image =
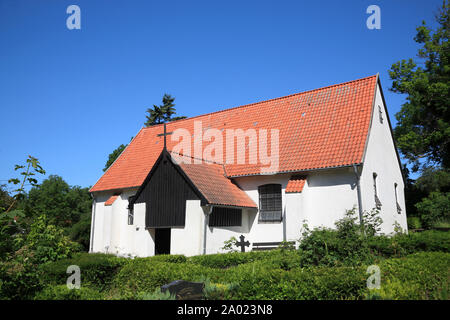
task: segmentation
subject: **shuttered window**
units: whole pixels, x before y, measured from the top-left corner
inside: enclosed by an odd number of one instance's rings
[[[242,209],[231,208],[221,207],[213,207],[213,210],[209,218],[209,226],[214,227],[241,226],[242,222]]]
[[[373,181],[374,191],[375,205],[376,209],[380,210],[382,205],[377,193],[377,173],[373,172]]]
[[[259,221],[282,221],[282,203],[281,184],[266,184],[258,187],[259,195]]]
[[[132,203],[134,199],[134,196],[132,196],[128,198],[128,225],[133,225],[134,223],[134,205]]]

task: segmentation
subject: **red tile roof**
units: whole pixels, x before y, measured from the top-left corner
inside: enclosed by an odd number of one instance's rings
[[[207,200],[209,204],[243,207],[250,207],[255,208],[257,207],[253,200],[250,199],[248,195],[229,179],[225,175],[224,169],[223,165],[204,161],[199,164],[192,163],[188,164],[180,162],[180,166],[182,169]]]
[[[301,93],[242,106],[173,122],[167,124],[168,133],[181,127],[194,134],[194,121],[201,121],[203,129],[215,128],[223,132],[227,129],[269,129],[279,129],[279,166],[277,172],[289,172],[304,171],[322,168],[344,166],[361,163],[369,128],[377,77],[376,75],[365,78]],[[140,186],[156,161],[163,147],[163,138],[156,135],[163,132],[163,125],[155,125],[141,130],[120,156],[89,191],[113,190]],[[249,146],[235,146],[248,148],[245,164],[225,164],[225,171],[228,177],[261,174],[261,168],[268,165],[249,164],[249,153],[254,154]],[[170,135],[167,140],[167,147],[170,151],[179,141],[171,141]],[[203,150],[209,143],[203,141]],[[270,134],[267,142],[270,147]]]
[[[297,193],[302,192],[304,186],[306,181],[306,176],[292,176],[288,182],[288,183],[285,190],[286,193]]]
[[[114,203],[118,196],[119,195],[114,195],[110,197],[104,204],[106,206],[110,206]]]

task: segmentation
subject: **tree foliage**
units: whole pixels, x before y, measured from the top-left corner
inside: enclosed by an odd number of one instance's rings
[[[149,108],[147,110],[148,115],[146,115],[146,119],[145,126],[149,127],[150,126],[163,123],[183,119],[187,117],[181,116],[174,117],[176,111],[174,102],[175,98],[168,94],[164,94],[162,101],[162,105],[158,106],[153,104],[153,109]]]
[[[103,170],[104,172],[110,167],[123,151],[128,146],[123,144],[122,144],[117,148],[113,151],[113,152],[109,154],[108,159]]]
[[[32,188],[29,192],[27,197],[24,201],[24,210],[27,216],[34,219],[42,215],[46,215],[48,219],[49,223],[61,227],[70,227],[79,221],[83,214],[90,213],[92,201],[88,189],[77,186],[70,187],[61,177],[56,175],[51,175],[43,181],[41,185]]]
[[[423,66],[412,59],[402,60],[393,64],[389,72],[390,76],[393,81],[391,91],[406,95],[406,101],[396,116],[398,123],[394,131],[398,147],[407,160],[413,164],[413,170],[418,171],[421,161],[428,165],[438,165],[448,168],[450,164],[450,68],[449,64],[450,50],[448,42],[450,20],[449,15],[449,3],[444,0],[443,5],[436,18],[439,27],[433,32],[424,22],[417,29],[417,33],[414,40],[421,45],[417,56],[424,61]]]

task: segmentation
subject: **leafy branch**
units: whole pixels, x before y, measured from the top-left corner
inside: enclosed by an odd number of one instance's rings
[[[21,185],[17,189],[12,192],[16,193],[13,198],[13,201],[5,212],[7,215],[17,202],[19,200],[23,198],[25,191],[24,187],[27,181],[31,186],[37,186],[39,181],[35,178],[36,174],[41,174],[45,175],[45,171],[40,164],[38,159],[29,155],[26,161],[26,165],[17,165],[16,163],[14,170],[17,171],[23,169],[25,169],[19,174],[23,177],[21,179],[17,178],[12,178],[8,180],[8,183],[11,183],[15,185]]]

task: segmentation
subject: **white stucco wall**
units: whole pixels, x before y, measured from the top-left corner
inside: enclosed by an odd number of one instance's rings
[[[404,193],[404,185],[400,167],[398,163],[390,128],[389,123],[387,119],[388,115],[382,99],[380,88],[377,87],[371,126],[363,167],[361,174],[361,182],[362,204],[363,210],[369,211],[375,207],[375,202],[373,180],[373,173],[377,172],[377,193],[382,205],[380,215],[383,221],[381,233],[388,234],[394,231],[393,223],[398,222],[403,229],[407,231],[407,224]],[[402,210],[401,214],[397,214],[395,195],[394,183],[398,183],[397,190],[397,195],[398,201]],[[378,106],[380,106],[382,111],[383,122],[380,124]]]
[[[204,219],[204,213],[200,204],[200,200],[186,200],[186,215],[184,228],[179,227],[171,229],[171,243],[170,254],[183,254],[187,256],[200,255],[202,252],[203,244],[202,246]]]
[[[111,192],[101,192],[94,195],[95,200],[94,204],[92,220],[93,224],[91,239],[92,252],[110,253],[123,256],[140,256],[144,257],[154,254],[154,241],[151,232],[145,229],[145,204],[136,204],[134,208],[134,225],[128,225],[128,197],[135,194],[137,189],[129,189],[120,194],[111,206],[104,206],[105,202],[114,194]]]
[[[345,168],[308,173],[308,178],[302,193],[284,193],[291,174],[283,174],[272,176],[253,176],[236,178],[236,182],[252,199],[255,203],[259,204],[258,186],[270,183],[279,183],[282,187],[283,222],[259,222],[259,212],[255,209],[243,209],[241,226],[233,227],[206,227],[206,254],[221,252],[225,241],[233,237],[238,239],[241,234],[252,243],[257,242],[264,242],[295,241],[300,238],[302,225],[305,221],[310,228],[322,226],[329,227],[334,227],[334,222],[343,217],[346,209],[350,209],[357,204],[357,195],[355,187],[355,177],[351,169]],[[128,206],[128,198],[137,191],[133,189],[125,192],[118,197],[112,206],[104,206],[104,203],[113,193],[96,194],[95,213],[95,222],[93,252],[113,253],[118,255],[147,256],[154,255],[154,230],[145,230],[145,204],[136,204],[134,208],[134,225],[127,225]],[[203,254],[204,228],[206,208],[200,206],[200,200],[189,200],[186,204],[186,224],[184,228],[171,228],[171,254],[183,254],[187,256]]]

